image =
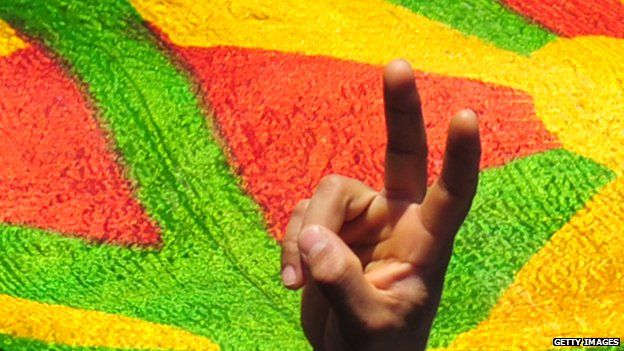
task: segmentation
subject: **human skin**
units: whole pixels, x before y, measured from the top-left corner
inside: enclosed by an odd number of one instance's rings
[[[356,180],[337,175],[330,175],[323,178],[311,198],[301,200],[294,210],[282,241],[282,279],[286,287],[294,290],[303,288],[301,319],[305,335],[315,350],[337,351],[348,350],[425,350],[432,322],[437,310],[455,235],[470,209],[477,188],[481,150],[477,117],[471,110],[460,111],[451,119],[441,176],[427,189],[427,142],[420,100],[411,67],[406,61],[398,59],[389,63],[384,70],[383,86],[388,143],[386,150],[384,188],[377,191]]]

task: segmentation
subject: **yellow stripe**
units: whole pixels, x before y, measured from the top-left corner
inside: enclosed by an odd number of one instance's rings
[[[27,44],[17,36],[14,30],[4,21],[0,20],[0,57],[7,56],[20,49],[27,47]]]
[[[537,115],[545,124],[548,130],[557,135],[566,149],[588,157],[611,168],[619,175],[624,175],[624,108],[624,40],[604,37],[579,37],[572,39],[561,39],[548,45],[537,52],[531,57],[532,61],[538,63],[543,67],[540,75],[533,78],[526,90],[533,96]]]
[[[18,337],[38,340],[49,343],[88,347],[102,347],[126,349],[217,351],[219,347],[206,338],[195,335],[181,329],[114,314],[85,310],[58,305],[51,305],[13,297],[6,295],[0,295],[0,333]]]
[[[169,35],[172,41],[178,45],[207,47],[225,45],[304,53],[310,55],[323,55],[373,64],[383,64],[396,57],[408,58],[415,68],[422,71],[491,82],[524,90],[533,96],[538,117],[543,120],[548,130],[558,136],[565,148],[607,165],[622,176],[624,168],[624,132],[624,100],[622,83],[624,79],[624,40],[599,37],[582,37],[556,40],[528,57],[499,49],[489,44],[382,0],[359,1],[305,0],[276,1],[242,0],[238,1],[216,0],[207,2],[191,0],[131,0],[141,15]]]
[[[475,329],[459,336],[447,350],[541,350],[552,349],[552,337],[624,337],[624,305],[621,300],[624,295],[624,261],[621,256],[624,251],[624,178],[619,178],[605,188],[580,212],[551,239],[522,269],[511,286],[504,294],[487,319]]]
[[[456,76],[487,77],[491,80],[508,82],[512,77],[506,71],[515,67],[524,66],[528,58],[499,49],[472,36],[467,36],[447,26],[431,20],[383,0],[341,0],[290,0],[278,1],[244,0],[236,1],[222,0],[206,1],[184,0],[132,0],[133,4],[145,19],[155,24],[169,36],[176,45],[208,47],[224,45],[302,53],[310,55],[322,55],[380,65],[398,57],[409,59],[416,69]]]

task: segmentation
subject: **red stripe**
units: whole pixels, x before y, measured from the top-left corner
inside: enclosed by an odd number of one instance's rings
[[[0,221],[9,223],[33,226],[101,241],[129,244],[149,245],[158,243],[160,239],[158,228],[150,220],[139,204],[133,199],[130,184],[124,179],[121,168],[116,162],[114,153],[110,151],[106,139],[94,118],[95,113],[88,105],[76,84],[49,58],[38,47],[30,47],[0,60],[0,175]]]
[[[619,38],[624,38],[624,4],[619,0],[503,0],[506,4],[514,10],[539,23],[554,32],[566,37],[571,37],[587,35],[601,35]]]
[[[200,82],[216,114],[219,129],[225,137],[248,191],[263,207],[274,234],[280,238],[291,210],[298,200],[309,196],[321,177],[329,173],[338,173],[359,179],[379,189],[382,183],[385,136],[381,83],[382,69],[374,66],[325,58],[238,48],[174,48],[182,54]],[[430,146],[429,175],[434,178],[439,172],[449,116],[461,108],[470,107],[478,113],[481,119],[483,147],[482,167],[501,165],[512,159],[557,147],[558,143],[535,116],[531,97],[519,91],[474,81],[417,73],[417,82],[422,96]]]

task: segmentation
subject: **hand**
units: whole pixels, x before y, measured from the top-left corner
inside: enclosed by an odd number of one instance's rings
[[[480,144],[478,122],[474,113],[468,109],[460,112],[451,120],[441,175],[431,187],[427,190],[427,143],[420,102],[412,69],[406,61],[396,60],[386,66],[384,74],[384,96],[388,143],[385,164],[385,187],[378,192],[356,180],[336,175],[327,176],[320,183],[311,199],[301,201],[292,214],[282,245],[282,279],[289,289],[298,289],[304,286],[301,315],[304,332],[315,350],[421,350],[425,348],[432,322],[438,307],[446,270],[451,254],[455,234],[467,215],[477,188],[480,156]]]

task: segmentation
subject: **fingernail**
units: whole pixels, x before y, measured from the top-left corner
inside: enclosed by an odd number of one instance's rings
[[[282,280],[284,284],[284,285],[289,286],[293,285],[296,281],[296,273],[294,267],[290,265],[286,265],[283,269],[281,273]]]
[[[463,118],[476,118],[477,116],[477,115],[472,109],[468,108],[461,110],[458,113],[459,116]]]
[[[327,235],[324,231],[320,226],[315,225],[304,228],[301,233],[299,239],[299,247],[302,254],[306,257],[310,257],[314,255],[322,250],[328,245],[329,241]]]

